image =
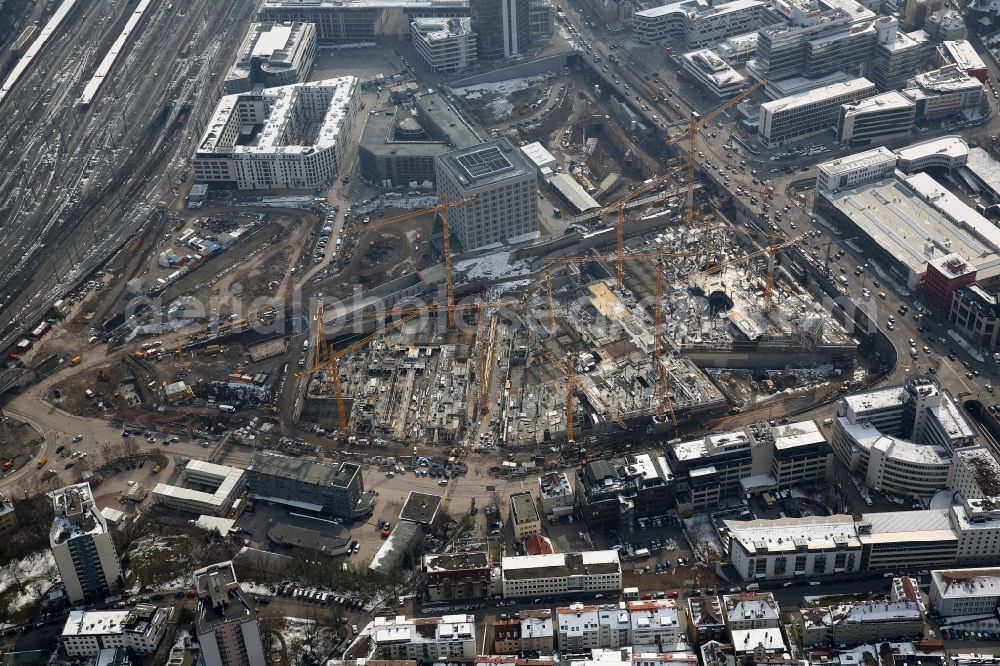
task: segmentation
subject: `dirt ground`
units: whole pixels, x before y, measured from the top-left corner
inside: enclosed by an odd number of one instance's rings
[[[3,417],[0,421],[0,459],[3,463],[4,471],[19,469],[29,462],[36,454],[39,446],[44,438],[30,425],[10,417]]]

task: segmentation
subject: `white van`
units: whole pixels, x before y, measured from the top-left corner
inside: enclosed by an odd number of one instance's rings
[[[758,583],[751,583],[747,585],[746,585],[744,589],[749,592],[753,592],[757,591],[761,588],[760,587]]]

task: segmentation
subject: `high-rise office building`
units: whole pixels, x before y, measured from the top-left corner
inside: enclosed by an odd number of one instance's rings
[[[472,22],[472,28],[477,34],[477,47],[479,60],[495,60],[510,57],[523,52],[530,46],[530,15],[529,0],[470,0],[470,11]]]
[[[50,547],[71,603],[100,600],[120,590],[122,574],[117,555],[106,521],[96,506],[88,482],[61,488],[53,493],[54,517],[50,532]]]
[[[876,20],[877,39],[871,65],[870,78],[881,92],[893,91],[905,87],[908,80],[921,70],[921,65],[933,55],[933,46],[924,31],[915,31],[911,33],[903,33],[898,30],[898,20],[892,17],[883,16]]]
[[[466,205],[455,207],[449,213],[450,228],[466,250],[538,232],[538,194],[537,171],[534,165],[506,139],[497,139],[471,147],[450,152],[435,158],[435,170],[438,193],[452,201],[471,199]]]
[[[243,598],[231,561],[227,561],[195,571],[199,607],[195,623],[197,636],[206,666],[265,666],[266,662],[256,614],[254,610]]]
[[[837,124],[841,105],[853,102],[874,95],[876,86],[866,79],[859,78],[761,104],[759,112],[759,141],[771,148],[834,128]]]

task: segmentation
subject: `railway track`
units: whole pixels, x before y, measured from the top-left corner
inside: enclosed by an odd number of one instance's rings
[[[177,152],[190,150],[198,128],[194,122],[177,129],[173,114],[163,126],[154,126],[164,107],[175,103],[181,90],[191,107],[191,119],[205,116],[221,92],[220,77],[228,66],[228,54],[237,47],[254,8],[239,0],[217,5],[202,0],[188,3],[161,3],[133,40],[130,49],[90,108],[80,112],[74,102],[97,62],[117,36],[128,7],[117,7],[113,17],[107,5],[80,10],[46,49],[44,57],[24,79],[20,87],[40,94],[15,96],[6,110],[11,120],[0,139],[2,154],[19,158],[12,168],[0,175],[0,231],[9,239],[0,256],[6,278],[0,282],[0,303],[4,303],[6,328],[0,334],[3,346],[9,345],[20,329],[40,317],[51,303],[110,256],[149,219],[154,207],[173,179],[161,173],[168,165],[178,173],[190,155]],[[191,58],[179,58],[180,51],[190,41],[195,43]]]

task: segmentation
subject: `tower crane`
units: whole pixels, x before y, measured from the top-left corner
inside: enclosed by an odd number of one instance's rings
[[[332,373],[336,400],[338,405],[339,428],[346,433],[349,427],[338,366],[341,359],[362,348],[375,339],[400,328],[422,314],[446,312],[450,321],[454,321],[456,312],[466,309],[477,309],[478,315],[476,344],[478,349],[478,370],[480,374],[482,408],[485,414],[488,395],[489,374],[485,369],[486,362],[484,360],[485,345],[480,337],[485,308],[498,307],[506,307],[516,305],[519,301],[510,300],[494,303],[485,303],[481,302],[444,305],[433,304],[425,306],[398,309],[391,313],[399,318],[380,327],[364,338],[341,350],[334,351],[327,338],[323,318],[323,305],[321,301],[317,309],[317,348],[315,364],[305,372],[310,378],[316,371],[323,370]],[[385,317],[385,313],[369,313],[373,317]]]
[[[763,85],[762,81],[757,81],[741,93],[713,109],[703,116],[699,116],[696,112],[692,112],[689,121],[688,135],[687,176],[687,193],[685,217],[685,224],[689,226],[693,224],[694,212],[694,183],[696,167],[697,145],[697,139],[700,122],[703,128],[707,128],[709,123],[722,113],[744,100]],[[708,255],[712,255],[712,234],[708,236]]]
[[[661,248],[661,252],[652,252],[630,253],[625,256],[632,258],[653,258],[657,259],[656,282],[656,292],[654,308],[654,347],[652,356],[657,376],[657,417],[659,422],[665,422],[666,410],[669,409],[672,423],[676,426],[676,417],[672,401],[669,396],[669,389],[665,369],[660,361],[662,350],[662,337],[664,320],[663,303],[665,296],[665,263],[668,259],[698,256],[699,252],[693,251],[667,253]],[[543,262],[557,264],[575,264],[604,259],[613,258],[606,255],[593,255],[591,256],[576,256],[547,259]],[[550,319],[554,329],[554,313]],[[555,313],[550,300],[550,312]]]
[[[699,128],[699,122],[706,123],[713,119],[723,112],[742,101],[762,86],[763,82],[756,82],[741,93],[701,117],[693,113],[689,121],[688,130],[669,137],[664,141],[664,147],[674,144],[686,136],[689,142],[688,151],[687,206],[685,221],[689,226],[693,221],[694,209],[693,205],[695,184],[694,176],[696,161],[696,139]],[[642,194],[652,191],[669,181],[675,172],[669,172],[663,176],[652,178],[639,186],[620,199],[604,207],[598,212],[602,215],[613,213],[616,217],[616,284],[621,288],[624,277],[624,233],[625,211],[629,203]]]
[[[769,314],[772,303],[772,294],[774,279],[773,271],[775,258],[780,251],[795,244],[804,238],[808,237],[808,233],[797,237],[784,240],[738,258],[711,266],[702,273],[708,275],[716,274],[726,268],[742,264],[764,256],[768,256],[768,266],[764,298],[764,313]]]
[[[566,411],[565,415],[566,423],[567,442],[574,442],[574,395],[575,373],[571,355],[567,354],[565,361],[565,366],[564,371],[566,375],[566,394],[565,399]]]
[[[579,264],[608,259],[613,259],[617,260],[617,255],[604,255],[597,254],[593,255],[583,255],[551,258],[543,259],[543,263],[556,264]],[[700,253],[696,251],[687,251],[683,252],[668,253],[656,252],[647,252],[627,253],[624,257],[631,258],[652,258],[664,260],[673,258],[692,257],[697,257]]]
[[[656,300],[654,310],[654,338],[653,361],[655,363],[658,383],[657,420],[660,424],[665,422],[665,406],[669,407],[671,422],[676,428],[677,422],[672,400],[670,399],[666,374],[666,369],[661,361],[662,347],[662,332],[664,320],[663,303],[665,296],[665,262],[668,255],[662,252],[658,262],[656,274]]]
[[[419,315],[421,311],[411,311],[398,319],[379,328],[369,335],[341,350],[334,351],[326,339],[322,318],[318,318],[318,328],[317,357],[321,346],[326,355],[306,371],[307,377],[311,377],[315,372],[322,370],[332,375],[338,412],[338,424],[341,431],[346,434],[350,433],[348,415],[346,411],[339,371],[339,361],[379,337],[401,327]],[[322,304],[318,309],[318,314],[322,316]]]
[[[453,283],[449,215],[450,209],[460,207],[477,200],[476,194],[471,196],[453,201],[449,201],[446,196],[441,196],[439,205],[427,208],[411,210],[401,214],[385,218],[357,227],[346,228],[342,231],[342,235],[355,235],[379,229],[388,225],[408,220],[425,215],[434,214],[440,215],[442,222],[443,249],[445,268],[447,303],[450,306],[454,304],[454,288]],[[455,328],[454,309],[448,309],[448,325],[450,330]]]
[[[545,273],[547,298],[549,313],[549,318],[550,328],[554,331],[556,326],[554,301],[553,292],[551,272],[547,270]]]

